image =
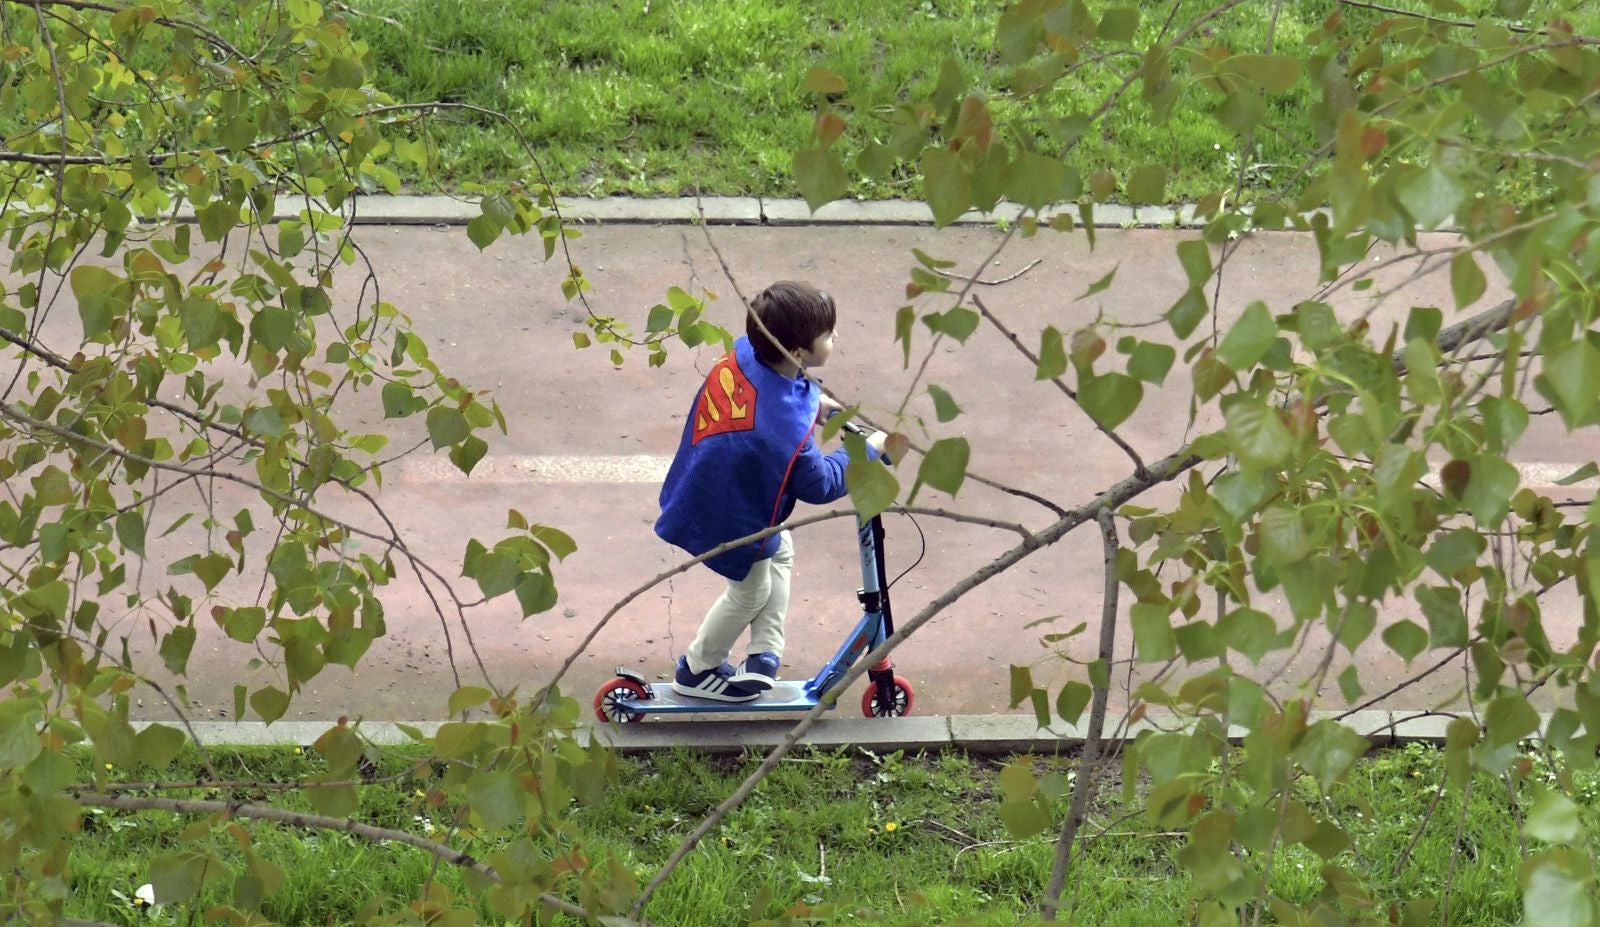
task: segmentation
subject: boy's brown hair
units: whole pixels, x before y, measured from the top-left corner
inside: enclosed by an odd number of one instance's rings
[[[836,323],[836,306],[831,296],[808,283],[793,281],[780,281],[771,285],[751,300],[746,333],[758,357],[769,366],[777,367],[787,359],[778,344],[793,355],[803,348],[809,349],[817,338],[834,330]],[[762,323],[771,335],[771,340],[762,329]]]

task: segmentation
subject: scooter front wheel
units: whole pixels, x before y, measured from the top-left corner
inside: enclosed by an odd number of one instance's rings
[[[616,678],[609,681],[598,690],[593,702],[597,718],[602,722],[615,723],[635,723],[643,720],[643,713],[627,711],[622,705],[622,701],[634,701],[648,698],[648,694],[642,685],[631,680],[622,678]]]
[[[862,697],[861,705],[864,716],[871,718],[878,717],[896,717],[910,714],[914,704],[914,692],[912,686],[904,677],[893,675],[888,702],[884,703],[880,698],[879,687],[875,681],[869,681]]]

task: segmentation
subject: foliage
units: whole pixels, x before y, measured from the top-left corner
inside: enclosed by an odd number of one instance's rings
[[[183,901],[219,879],[229,888],[210,916],[243,919],[282,883],[281,871],[250,851],[253,816],[345,831],[366,747],[359,730],[341,721],[314,744],[327,766],[305,795],[317,815],[271,818],[238,789],[197,801],[125,794],[113,770],[163,772],[189,738],[181,726],[130,724],[131,693],[152,690],[181,718],[189,708],[182,682],[202,621],[256,648],[274,683],[234,689],[234,717],[283,718],[302,687],[331,663],[354,667],[386,627],[381,589],[402,571],[414,573],[458,617],[472,604],[395,532],[372,491],[381,484],[386,437],[349,427],[350,395],[367,393],[387,418],[417,420],[426,444],[469,473],[488,448],[483,434],[506,425],[496,400],[442,372],[404,311],[378,298],[369,271],[358,302],[335,301],[335,276],[363,260],[351,230],[359,192],[397,189],[396,160],[420,163],[427,153],[409,120],[440,107],[398,104],[370,86],[367,50],[317,2],[241,0],[195,20],[186,2],[110,8],[62,0],[0,2],[0,106],[10,123],[0,154],[8,264],[0,288],[0,330],[11,359],[0,390],[0,572],[0,684],[8,689],[0,710],[0,918],[50,922],[73,891],[68,834],[82,825],[84,809],[157,810],[200,816],[185,840],[149,864],[157,901]],[[526,702],[482,687],[463,687],[448,708],[490,719],[448,726],[428,742],[443,770],[438,801],[460,802],[452,830],[525,830],[480,863],[440,851],[508,919],[544,905],[577,909],[547,890],[599,871],[567,857],[557,810],[603,783],[609,758],[571,740],[577,704],[548,693]],[[486,599],[513,594],[526,615],[553,606],[553,565],[573,549],[567,535],[510,511],[502,538],[468,545],[464,569]],[[546,188],[532,177],[480,191],[481,215],[466,231],[483,248],[504,233],[539,233],[550,257],[565,237]],[[448,919],[458,903],[428,875],[413,898],[377,910]],[[372,531],[330,514],[334,497],[367,504],[389,532]],[[624,903],[602,871],[577,894],[597,913]],[[211,831],[230,834],[242,854],[230,865],[188,845]],[[83,744],[105,765],[83,783],[64,756]],[[163,515],[175,491],[200,492],[202,512]],[[425,838],[375,829],[363,837],[431,845]],[[575,296],[585,283],[575,267],[565,281]]]
[[[795,182],[815,206],[846,193],[853,174],[916,179],[939,223],[1006,201],[1017,216],[1000,235],[1092,234],[1096,203],[1165,201],[1174,173],[1163,152],[1131,170],[1098,162],[1093,145],[1120,112],[1209,120],[1246,163],[1262,137],[1299,138],[1287,115],[1308,120],[1315,141],[1268,186],[1245,170],[1196,201],[1203,230],[1173,253],[1190,286],[1151,330],[1099,319],[1074,331],[1011,332],[1003,301],[954,284],[941,257],[917,253],[894,332],[924,391],[938,349],[992,325],[1019,347],[1018,359],[1127,459],[1127,477],[1086,501],[1040,499],[1055,521],[1038,531],[990,520],[959,492],[984,475],[968,473],[959,394],[934,394],[938,424],[899,418],[894,447],[919,454],[912,492],[956,496],[946,516],[1022,531],[1019,545],[955,580],[844,681],[985,582],[1092,524],[1102,533],[1106,583],[1097,660],[1053,694],[1017,670],[1012,692],[1047,724],[1079,723],[1087,734],[1071,784],[1019,764],[1000,776],[998,814],[1015,835],[1053,833],[1049,879],[1032,890],[1047,921],[1078,903],[1067,881],[1085,854],[1078,832],[1098,798],[1122,614],[1128,615],[1139,682],[1126,723],[1143,722],[1123,755],[1125,795],[1155,827],[1182,834],[1187,916],[1199,924],[1451,922],[1459,837],[1443,882],[1394,892],[1382,874],[1355,865],[1350,811],[1332,800],[1369,744],[1320,701],[1336,686],[1344,704],[1368,700],[1361,659],[1393,651],[1422,673],[1440,657],[1468,661],[1470,685],[1450,724],[1438,805],[1465,821],[1483,775],[1505,784],[1519,832],[1521,903],[1530,924],[1593,924],[1596,892],[1577,774],[1593,768],[1600,730],[1593,648],[1600,637],[1600,504],[1525,487],[1514,461],[1534,416],[1548,413],[1589,449],[1600,414],[1600,333],[1596,327],[1600,48],[1563,10],[1519,0],[1401,10],[1347,0],[1279,48],[1285,4],[1139,7],[1066,0],[1025,0],[998,14],[992,57],[945,61],[902,95],[862,91],[844,63],[820,61],[800,84],[817,109],[811,143],[793,156]],[[314,0],[246,0],[199,15],[178,2],[113,9],[77,0],[0,0],[0,166],[7,247],[0,329],[17,366],[0,395],[0,571],[0,822],[0,914],[32,922],[59,921],[73,886],[71,834],[90,810],[179,814],[192,823],[148,875],[162,904],[207,897],[209,919],[248,924],[282,884],[282,869],[255,852],[253,830],[272,822],[428,852],[431,869],[411,897],[372,899],[361,920],[468,924],[484,904],[506,921],[637,923],[694,848],[730,820],[787,754],[774,749],[647,874],[599,851],[569,805],[594,800],[614,774],[614,757],[574,739],[579,706],[549,687],[527,696],[474,679],[443,706],[456,719],[419,741],[439,782],[423,798],[446,813],[433,835],[357,820],[359,778],[375,758],[358,725],[336,723],[312,745],[326,769],[299,783],[309,813],[259,800],[278,785],[227,779],[210,763],[198,799],[119,779],[125,770],[163,775],[189,739],[180,727],[130,724],[130,693],[149,690],[185,714],[181,684],[203,616],[257,649],[278,683],[236,690],[234,713],[275,721],[327,663],[354,665],[384,629],[383,586],[405,570],[438,598],[442,621],[507,595],[528,615],[555,604],[554,570],[572,540],[518,512],[462,554],[470,596],[387,533],[335,518],[332,500],[379,506],[385,439],[344,425],[349,396],[365,395],[470,474],[504,419],[494,397],[440,371],[404,312],[363,291],[355,306],[335,303],[334,276],[362,259],[351,229],[358,191],[398,189],[396,162],[426,165],[425,117],[493,111],[455,100],[397,103],[374,88],[368,48]],[[1220,314],[1239,239],[1285,229],[1314,237],[1323,264],[1297,301]],[[567,236],[531,145],[528,174],[475,194],[474,244],[534,231],[562,259]],[[691,295],[670,293],[634,337],[621,321],[591,316],[577,339],[663,351],[716,339]],[[1369,251],[1384,244],[1415,274],[1448,274],[1454,306],[1413,308],[1386,327]],[[1152,458],[1124,435],[1155,388],[1190,395],[1193,438]],[[864,511],[898,505],[911,461],[900,452],[901,476],[873,463],[852,490]],[[1322,655],[1310,677],[1288,680],[1262,666],[1305,649]],[[203,515],[167,519],[160,503],[178,488],[202,493]],[[1542,607],[1551,590],[1574,591],[1577,622]],[[1283,866],[1316,857],[1315,881],[1286,887]],[[79,745],[96,757],[86,783],[67,757]],[[569,261],[563,291],[581,301],[585,278]],[[1558,706],[1546,720],[1529,698],[1536,688]],[[227,860],[204,846],[213,834],[233,841]],[[445,865],[460,873],[460,893],[433,877]],[[1088,290],[1118,295],[1113,274]],[[1171,504],[1140,498],[1166,485]]]
[[[1347,706],[1377,703],[1363,657],[1391,650],[1423,676],[1440,657],[1467,660],[1470,687],[1449,711],[1450,795],[1465,809],[1473,770],[1501,777],[1537,811],[1524,822],[1523,890],[1528,923],[1589,924],[1600,914],[1569,775],[1594,767],[1600,716],[1592,658],[1600,638],[1600,501],[1523,485],[1517,452],[1534,416],[1557,415],[1575,447],[1593,450],[1600,409],[1600,335],[1596,301],[1600,51],[1564,11],[1525,2],[1403,9],[1353,2],[1332,5],[1294,53],[1275,46],[1276,3],[1254,48],[1215,42],[1211,27],[1243,9],[1227,1],[1186,21],[1174,5],[1153,36],[1142,8],[1046,0],[1016,4],[999,15],[993,72],[946,59],[937,85],[884,113],[839,73],[819,69],[807,80],[818,110],[811,146],[796,153],[795,175],[813,209],[842,194],[850,170],[876,175],[912,168],[941,226],[970,210],[1011,209],[1010,236],[1092,232],[1093,207],[1112,198],[1164,203],[1172,164],[1159,149],[1139,168],[1087,172],[1037,142],[1041,123],[1068,149],[1090,146],[1106,115],[1138,98],[1159,122],[1178,112],[1209,114],[1246,154],[1260,136],[1293,133],[1281,104],[1301,98],[1315,138],[1291,180],[1263,187],[1241,174],[1196,200],[1203,232],[1175,248],[1190,289],[1162,314],[1163,334],[1101,317],[1075,331],[1011,332],[1001,296],[980,296],[940,259],[917,253],[895,332],[908,357],[926,352],[911,394],[925,386],[938,348],[986,323],[1008,336],[1026,362],[1127,458],[1129,478],[1075,507],[1054,499],[1057,521],[935,600],[939,608],[1080,526],[1098,522],[1105,538],[1107,588],[1098,659],[1057,694],[1036,687],[1027,669],[1014,669],[1013,702],[1033,704],[1041,724],[1084,724],[1091,760],[1100,751],[1120,613],[1132,619],[1134,722],[1152,710],[1174,713],[1181,725],[1140,731],[1125,755],[1124,784],[1149,776],[1148,816],[1186,832],[1192,918],[1199,923],[1381,923],[1426,916],[1382,899],[1386,886],[1351,867],[1348,820],[1327,803],[1301,804],[1296,789],[1330,793],[1369,746],[1341,717],[1312,717],[1332,688]],[[1227,266],[1240,238],[1288,229],[1314,236],[1322,266],[1297,300],[1227,315]],[[1191,440],[1151,463],[1117,430],[1139,414],[1147,385],[1189,391]],[[1389,247],[1414,277],[1447,273],[1454,305],[1394,311],[1374,283],[1373,251]],[[1056,917],[1093,777],[1080,777],[1081,799],[1059,824],[1059,851],[1042,913]],[[1321,858],[1321,892],[1309,900],[1281,893],[1271,876],[1294,844]],[[958,421],[912,438],[930,444],[917,483],[960,485],[966,464],[938,451],[962,427]],[[1015,829],[1048,828],[1035,781],[1020,777],[1007,792]],[[1081,107],[1056,90],[1107,70],[1123,77],[1098,105]],[[1521,788],[1530,736],[1557,766],[1555,791]],[[1303,679],[1267,669],[1302,651],[1322,655]],[[1546,595],[1573,591],[1581,615],[1545,611]],[[1171,482],[1174,503],[1145,506],[1139,495]],[[1543,721],[1529,695],[1542,687],[1557,708]],[[1450,880],[1421,903],[1450,912]],[[898,488],[881,482],[874,507],[893,505]],[[1591,460],[1561,484],[1595,475]],[[1460,233],[1444,242],[1423,234],[1443,228]],[[1089,289],[1116,295],[1110,276]],[[900,626],[913,634],[926,612]],[[1376,323],[1385,309],[1403,322]]]

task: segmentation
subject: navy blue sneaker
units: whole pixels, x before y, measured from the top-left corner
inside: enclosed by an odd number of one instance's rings
[[[778,676],[780,659],[777,655],[769,652],[749,654],[743,664],[742,671],[733,677],[733,681],[770,687],[774,684]]]
[[[762,685],[753,681],[739,680],[735,675],[733,667],[726,663],[700,673],[691,672],[685,656],[679,658],[672,689],[679,694],[697,698],[731,702],[743,702],[755,699],[771,684]]]

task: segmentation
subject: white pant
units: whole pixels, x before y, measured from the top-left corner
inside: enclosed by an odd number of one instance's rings
[[[756,562],[744,580],[729,580],[727,588],[709,610],[687,652],[687,663],[691,672],[699,673],[720,665],[727,660],[735,642],[748,626],[751,632],[747,653],[769,652],[781,657],[784,643],[784,625],[790,597],[790,580],[793,562],[792,539],[789,530],[780,533],[780,544],[773,556]]]

